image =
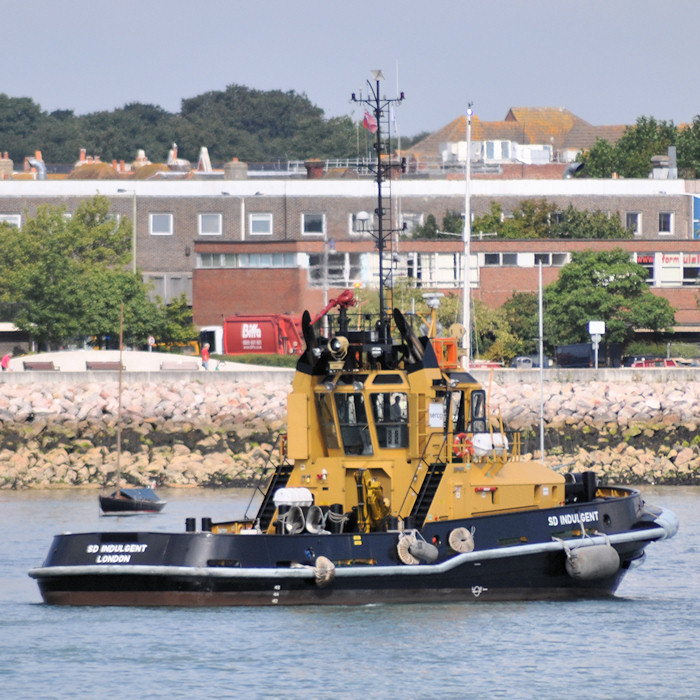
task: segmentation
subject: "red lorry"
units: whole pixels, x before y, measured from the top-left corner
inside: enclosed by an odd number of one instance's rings
[[[295,354],[300,355],[303,351],[303,341],[301,331],[301,317],[280,314],[270,315],[237,315],[224,318],[224,353],[228,355],[253,354]]]
[[[292,354],[301,355],[304,350],[304,344],[301,326],[301,316],[285,314],[250,314],[248,315],[233,315],[224,319],[224,331],[223,335],[224,353],[228,355],[253,354]],[[336,299],[332,299],[322,311],[317,314],[311,323],[316,323],[334,307],[349,308],[355,305],[356,301],[351,290],[345,290]]]

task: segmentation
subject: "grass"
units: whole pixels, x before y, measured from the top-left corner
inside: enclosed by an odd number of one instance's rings
[[[266,354],[262,355],[256,354],[247,354],[245,355],[216,355],[214,359],[225,362],[233,362],[263,366],[268,366],[288,368],[295,368],[298,360],[298,355],[282,355]]]

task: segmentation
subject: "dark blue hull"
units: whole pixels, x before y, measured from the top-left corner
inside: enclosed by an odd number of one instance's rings
[[[396,548],[401,532],[321,534],[216,534],[206,531],[175,533],[142,532],[65,534],[56,536],[43,566],[29,573],[37,579],[44,601],[51,604],[80,605],[172,605],[205,606],[397,603],[433,601],[563,599],[612,595],[628,569],[643,558],[644,548],[652,541],[673,535],[674,516],[645,505],[636,490],[627,495],[559,508],[428,523],[419,536],[438,550],[436,560],[404,564]],[[604,544],[616,549],[620,566],[593,578],[576,578],[566,568],[570,549]],[[450,532],[460,526],[473,532],[474,551],[456,553],[448,543]],[[333,562],[330,580],[322,579],[319,561]]]

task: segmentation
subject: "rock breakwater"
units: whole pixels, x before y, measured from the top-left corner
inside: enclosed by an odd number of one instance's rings
[[[169,486],[239,486],[251,483],[274,455],[278,435],[285,430],[287,386],[266,382],[222,380],[215,382],[182,381],[130,383],[123,388],[120,408],[118,382],[3,384],[0,394],[0,489],[91,487],[99,488],[114,482],[117,472],[117,423],[121,412],[121,445],[119,468],[124,483],[138,485],[154,482]],[[545,382],[543,392],[547,463],[574,469],[593,469],[608,479],[628,483],[700,484],[700,382],[632,383],[596,382],[584,383]],[[524,452],[530,457],[539,449],[540,385],[493,383],[489,388],[491,408],[508,429],[522,431]]]

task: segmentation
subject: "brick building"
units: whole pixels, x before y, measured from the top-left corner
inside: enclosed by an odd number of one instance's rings
[[[192,301],[194,322],[201,327],[218,327],[229,314],[316,311],[323,306],[325,296],[358,283],[376,287],[378,277],[377,254],[370,229],[376,204],[376,189],[371,177],[345,176],[315,179],[284,177],[162,181],[0,181],[0,219],[19,226],[43,204],[64,206],[69,215],[83,200],[99,193],[110,198],[113,214],[136,219],[135,251],[138,270],[154,284],[154,292],[166,300],[185,292]],[[649,283],[654,293],[665,296],[677,310],[677,329],[700,335],[700,311],[696,302],[700,276],[700,234],[695,232],[700,212],[698,182],[677,180],[625,180],[549,179],[505,180],[475,179],[470,184],[472,217],[488,213],[492,202],[498,202],[506,214],[526,199],[545,200],[561,209],[569,207],[607,212],[635,231],[634,239],[624,241],[496,240],[474,230],[471,251],[470,277],[474,296],[495,307],[501,304],[515,291],[535,291],[538,265],[542,261],[544,284],[553,281],[574,250],[621,247],[649,270]],[[456,290],[461,286],[463,245],[458,236],[429,242],[396,236],[387,252],[395,276],[405,277],[426,290]],[[465,180],[414,176],[394,180],[386,185],[387,205],[399,230],[405,225],[408,232],[432,212],[439,222],[446,211],[464,212]]]

